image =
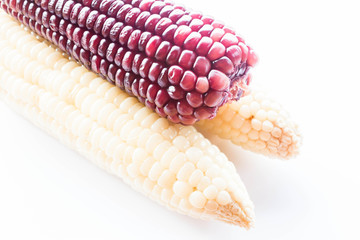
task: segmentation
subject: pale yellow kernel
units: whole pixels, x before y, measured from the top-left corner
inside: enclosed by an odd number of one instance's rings
[[[190,177],[195,170],[195,168],[194,164],[190,162],[186,162],[180,169],[178,173],[177,174],[177,179],[187,182]]]
[[[248,133],[249,138],[253,140],[257,140],[259,136],[259,132],[253,129]]]
[[[205,175],[212,179],[213,178],[217,177],[220,174],[221,170],[218,166],[215,166],[217,165],[211,167],[206,171]]]
[[[114,137],[113,133],[107,130],[101,138],[100,141],[100,149],[104,151],[105,151],[106,148],[110,140]]]
[[[190,143],[189,142],[185,137],[180,135],[181,136],[177,136],[173,141],[174,146],[178,148],[179,150],[183,152],[190,147]]]
[[[266,142],[267,141],[271,138],[271,134],[268,132],[260,131],[259,134],[260,139]]]
[[[172,190],[170,189],[168,189],[164,188],[161,193],[161,200],[166,203],[169,203],[174,194]]]
[[[106,120],[105,126],[110,130],[113,130],[114,128],[115,121],[121,116],[121,111],[119,109],[115,109],[115,110],[111,112],[108,116]]]
[[[131,120],[127,114],[123,114],[119,116],[118,117],[114,123],[113,129],[113,133],[114,132],[118,134],[120,133],[125,124]]]
[[[189,184],[193,187],[197,186],[200,182],[201,181],[203,176],[204,176],[203,172],[199,169],[196,169],[191,175],[189,179]]]
[[[152,191],[156,183],[157,182],[155,182],[148,178],[147,177],[144,181],[143,188],[144,192],[148,194],[150,194]]]
[[[164,141],[157,146],[154,150],[153,154],[154,158],[160,161],[165,153],[172,145],[170,142],[164,140]]]
[[[269,112],[268,110],[268,114],[267,116],[268,120],[273,122],[276,121],[277,117],[278,119],[278,113],[276,111],[270,110]]]
[[[76,62],[70,61],[68,61],[61,69],[62,72],[66,73],[71,72],[71,71],[79,66]]]
[[[203,193],[204,193],[204,195],[207,199],[211,200],[216,198],[218,194],[218,190],[216,186],[212,185],[209,186],[205,189]]]
[[[99,127],[95,129],[94,132],[91,132],[90,135],[91,138],[90,141],[95,148],[98,148],[100,144],[100,140],[102,135],[106,132],[106,129]]]
[[[267,99],[266,99],[262,101],[261,102],[261,108],[265,110],[266,111],[270,110],[271,108],[271,101]]]
[[[158,180],[158,184],[162,187],[164,188],[168,188],[174,185],[175,180],[176,182],[176,178],[175,174],[168,170],[165,170],[161,175]]]
[[[251,122],[250,120],[246,120],[240,129],[241,132],[245,134],[246,134],[252,129]]]
[[[226,191],[220,191],[217,196],[216,199],[217,203],[219,203],[221,205],[226,205],[230,203],[231,202],[231,198],[230,194]]]
[[[110,141],[108,145],[107,144],[106,149],[105,151],[106,155],[110,157],[113,156],[116,150],[117,145],[119,145],[121,143],[118,137],[114,136]],[[85,134],[84,136],[86,136]]]
[[[97,119],[98,113],[99,115],[99,111],[105,106],[106,102],[102,99],[98,99],[91,105],[90,110],[90,117],[93,119]]]
[[[281,129],[277,127],[274,127],[271,133],[274,137],[279,138],[281,137],[282,133]]]
[[[230,108],[226,108],[226,109],[222,115],[221,114],[223,121],[228,122],[230,122],[234,117],[236,113],[235,111]]]
[[[135,150],[136,149],[132,146],[127,145],[127,147],[126,147],[124,156],[123,161],[124,165],[127,165],[133,162],[133,161],[132,157]]]
[[[250,105],[250,109],[251,115],[255,115],[260,109],[260,104],[257,102],[252,102]]]
[[[262,130],[266,132],[270,132],[272,131],[274,127],[272,123],[268,120],[267,120],[263,122],[262,125]]]
[[[135,120],[139,122],[140,122],[145,118],[152,113],[151,110],[146,107],[144,107],[140,109],[134,114],[134,120]]]
[[[205,208],[206,210],[211,211],[215,211],[217,210],[219,206],[217,202],[212,200],[210,200],[206,203]]]
[[[207,156],[202,156],[204,157],[201,157],[199,161],[198,161],[196,165],[198,169],[199,169],[204,172],[205,172],[210,168],[212,164],[212,160],[211,158]]]
[[[192,206],[196,208],[200,209],[204,207],[206,203],[206,199],[202,192],[198,191],[196,191],[190,194],[189,201]]]
[[[251,116],[251,110],[249,106],[247,105],[242,105],[240,108],[239,112],[242,117],[245,118],[250,118]]]
[[[280,141],[279,140],[275,138],[271,138],[268,142],[269,147],[270,146],[277,147],[280,145]]]
[[[187,126],[179,126],[178,124],[179,131],[179,135],[181,135],[186,137],[190,135],[191,134],[196,131],[194,128],[195,127]]]
[[[178,209],[180,202],[182,198],[181,198],[174,194],[171,199],[170,202],[170,206],[174,207],[174,208]]]
[[[150,171],[152,167],[156,161],[153,157],[149,157],[145,159],[140,168],[140,171],[143,176],[148,176]]]
[[[195,145],[194,144],[201,136],[198,132],[194,132],[190,134],[187,138],[187,139],[190,143],[191,145]]]
[[[162,136],[168,140],[171,141],[176,137],[178,132],[176,128],[173,126],[171,126],[167,128],[162,131]]]
[[[192,193],[193,189],[187,182],[181,181],[176,181],[173,186],[173,190],[176,195],[180,197],[185,198],[189,196]]]
[[[149,178],[154,181],[157,182],[157,181],[164,170],[164,169],[160,164],[159,162],[155,162],[151,169],[150,170],[149,174]]]
[[[258,140],[256,142],[256,149],[260,150],[266,148],[266,143],[262,142],[264,141]]]
[[[139,164],[133,163],[129,165],[129,167],[128,165],[126,169],[128,174],[131,178],[135,178],[139,176],[140,173],[139,168]]]
[[[254,140],[250,140],[245,144],[247,144],[249,148],[255,148],[256,146],[256,142]]]
[[[186,162],[186,158],[185,154],[180,152],[174,159],[172,159],[171,163],[169,167],[169,168],[173,173],[177,173],[184,165]]]
[[[144,185],[145,178],[141,176],[137,176],[133,181],[134,181],[134,185],[135,187],[138,191],[142,189],[143,187],[143,183]]]
[[[143,129],[139,135],[138,137],[137,146],[140,147],[145,148],[146,144],[146,143],[151,136],[153,135],[151,131],[148,129]]]
[[[168,128],[169,125],[169,121],[167,119],[163,118],[158,118],[155,122],[151,127],[151,131],[152,130],[156,132],[161,132]]]
[[[132,120],[131,120],[127,122],[123,125],[123,126],[120,132],[120,136],[124,141],[128,141],[129,139],[130,134],[132,130],[138,127],[138,123],[136,121]]]
[[[190,211],[192,207],[188,199],[181,199],[179,206],[180,210],[184,212],[185,213],[189,212]]]
[[[235,129],[240,129],[244,122],[245,121],[243,117],[239,115],[235,115],[231,122],[231,127]]]
[[[127,139],[127,143],[134,146],[137,146],[138,139],[140,132],[141,134],[142,128],[140,126],[136,126],[138,127],[133,128],[130,132]]]
[[[132,157],[134,162],[141,162],[141,163],[146,159],[148,158],[148,154],[144,149],[140,148],[136,148],[134,152]]]
[[[163,155],[160,161],[160,164],[165,168],[169,168],[170,165],[172,161],[177,155],[179,152],[179,151],[176,147],[172,146],[163,154]]]
[[[261,109],[255,114],[255,118],[262,122],[263,120],[264,122],[267,118],[267,112],[265,110]]]
[[[146,143],[146,149],[149,153],[153,153],[153,152],[158,145],[164,141],[164,139],[160,134],[156,133],[154,134],[152,134],[148,139]]]
[[[211,183],[211,181],[209,177],[205,176],[204,176],[198,184],[197,187],[198,190],[202,191],[206,189]]]
[[[218,190],[220,191],[225,189],[227,185],[226,181],[222,178],[218,177],[216,179],[215,177],[212,181],[212,184],[217,187]]]
[[[159,119],[159,116],[155,113],[153,113],[149,115],[144,119],[143,120],[142,122],[141,120],[141,126],[146,128],[150,128],[155,122],[155,121]]]
[[[195,165],[203,155],[203,153],[200,149],[195,147],[190,147],[192,148],[187,149],[185,153],[189,161],[193,162]]]
[[[110,114],[116,110],[116,108],[113,103],[108,103],[101,109],[99,114],[98,115],[98,123],[104,126],[105,125],[106,125],[107,120]]]
[[[262,122],[259,120],[255,118],[254,117],[251,121],[251,124],[254,130],[255,129],[257,131],[261,130],[262,126]]]

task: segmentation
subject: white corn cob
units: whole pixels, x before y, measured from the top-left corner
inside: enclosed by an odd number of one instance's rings
[[[136,189],[159,203],[184,214],[203,219],[216,219],[248,228],[253,223],[253,205],[234,166],[219,149],[202,136],[195,128],[172,124],[158,116],[133,98],[66,57],[45,42],[36,38],[0,11],[0,96],[31,121],[67,145],[75,149],[99,166],[120,177]]]
[[[234,144],[239,145],[246,149],[269,156],[288,159],[297,155],[301,142],[301,138],[298,130],[298,126],[291,120],[287,112],[279,104],[272,100],[264,93],[260,91],[253,91],[248,95],[243,97],[237,102],[227,104],[221,108],[214,119],[210,120],[204,120],[197,123],[197,127],[199,131],[217,135],[222,138],[231,140]]]

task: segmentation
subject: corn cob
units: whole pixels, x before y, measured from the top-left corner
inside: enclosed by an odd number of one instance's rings
[[[288,159],[297,155],[301,144],[301,138],[297,125],[291,119],[286,111],[266,94],[261,91],[256,91],[252,90],[247,96],[242,97],[239,101],[227,104],[220,109],[216,117],[211,120],[205,120],[199,121],[196,125],[197,129],[201,132],[213,134],[217,135],[222,138],[231,140],[235,144],[241,146],[246,149],[272,157],[276,157],[284,159]]]
[[[67,145],[75,149],[99,166],[120,177],[136,189],[159,203],[184,214],[205,219],[216,219],[248,228],[253,222],[253,205],[234,166],[218,148],[213,145],[192,127],[173,124],[158,116],[135,99],[69,59],[46,42],[28,33],[4,14],[0,12],[0,96],[13,106],[35,124],[44,129]]]
[[[86,67],[137,98],[160,115],[176,123],[192,124],[201,119],[214,118],[219,107],[230,101],[239,99],[250,80],[249,70],[256,64],[257,58],[255,54],[235,32],[220,22],[196,12],[187,11],[182,7],[165,1],[151,0],[135,1],[105,0],[0,0],[2,8],[39,35],[50,41]]]

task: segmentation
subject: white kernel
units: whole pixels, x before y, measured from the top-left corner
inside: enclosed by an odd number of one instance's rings
[[[251,116],[251,111],[249,106],[247,105],[242,105],[240,108],[239,112],[242,117],[246,118],[250,118]]]
[[[173,173],[176,173],[183,167],[186,162],[186,158],[185,154],[180,152],[171,162],[169,168]]]
[[[210,200],[214,199],[216,198],[218,194],[218,190],[216,186],[212,185],[211,185],[205,189],[203,193],[204,193],[205,197]]]
[[[131,133],[131,131],[137,127],[138,127],[138,123],[136,121],[132,120],[131,120],[127,122],[126,122],[121,129],[120,134],[121,139],[125,141],[128,141],[130,133]]]
[[[184,198],[188,197],[191,193],[192,193],[193,189],[187,182],[181,181],[176,181],[174,184],[173,189],[174,193],[178,196]]]
[[[170,206],[174,207],[174,208],[178,209],[180,202],[180,201],[183,199],[174,194],[171,199],[170,202]]]
[[[147,177],[144,181],[143,188],[145,193],[150,194],[153,189],[156,183],[148,178]]]
[[[260,109],[260,104],[257,102],[252,102],[250,105],[250,111],[252,115],[255,115]]]
[[[265,121],[267,118],[267,112],[265,110],[261,109],[255,114],[255,118],[259,120],[260,121]]]
[[[174,175],[171,171],[167,170],[165,170],[161,175],[158,180],[158,184],[162,187],[164,188],[168,188],[172,186],[173,186],[174,183],[176,179],[175,173]]]
[[[245,134],[246,134],[252,129],[251,122],[250,120],[246,120],[240,129],[241,132]]]
[[[219,203],[221,205],[226,205],[230,203],[231,201],[231,197],[227,191],[220,191],[217,196],[216,199],[217,203]]]
[[[202,179],[202,178],[204,175],[202,171],[198,169],[196,169],[192,174],[189,179],[189,184],[194,187],[198,185]]]
[[[134,152],[132,157],[134,162],[143,162],[146,158],[147,160],[148,154],[144,149],[140,148],[136,148]]]
[[[271,133],[274,137],[279,138],[281,137],[282,133],[281,129],[277,127],[274,127]]]
[[[147,152],[152,154],[155,149],[160,143],[164,141],[163,137],[160,134],[156,133],[154,134],[152,134],[148,139],[146,143],[146,150],[149,151]]]
[[[197,167],[198,168],[204,172],[205,172],[211,167],[212,163],[212,162],[211,158],[207,156],[205,156],[201,157],[201,158],[196,165]]]
[[[210,200],[206,203],[205,208],[206,210],[211,211],[215,211],[217,210],[219,205],[218,204],[216,201]]]
[[[238,115],[237,115],[232,119],[231,124],[232,128],[236,129],[240,129],[244,122],[244,118],[242,116]]]
[[[153,157],[149,157],[145,159],[140,168],[140,171],[142,175],[147,176],[148,176],[150,171],[152,167],[156,161]]]
[[[159,117],[156,113],[153,113],[149,115],[141,122],[141,126],[146,128],[150,128]]]
[[[165,168],[169,168],[170,165],[172,161],[177,155],[179,152],[177,148],[172,146],[163,154],[163,155],[160,161],[160,164]]]
[[[259,134],[260,139],[264,141],[268,141],[271,137],[271,134],[268,132],[260,131]]]
[[[273,122],[276,121],[277,117],[278,119],[278,113],[272,110],[270,110],[269,112],[268,110],[268,114],[267,116],[268,120]]]
[[[259,120],[255,118],[254,117],[251,121],[251,124],[253,128],[254,129],[258,131],[261,130],[262,126],[262,122]]]
[[[267,120],[263,122],[262,125],[262,130],[266,132],[270,132],[272,131],[274,127],[272,123],[268,120]]]
[[[195,167],[193,163],[189,162],[186,162],[181,168],[177,174],[177,178],[182,181],[188,181],[188,180],[193,172],[195,171]]]
[[[184,212],[185,213],[189,212],[192,208],[192,207],[188,199],[181,199],[179,206],[180,210]]]
[[[98,123],[103,126],[106,125],[107,120],[112,112],[116,110],[116,108],[114,104],[110,103],[108,103],[101,109],[99,114],[98,115]]]
[[[193,162],[195,165],[203,155],[203,153],[200,149],[195,147],[190,147],[192,148],[187,149],[185,153],[189,161]]]
[[[139,170],[139,166],[140,165],[134,163],[130,164],[127,168],[126,167],[128,175],[133,178],[137,177],[140,173]]]
[[[163,169],[159,163],[160,162],[155,162],[153,166],[151,168],[149,174],[149,178],[153,181],[157,182],[157,181],[162,173],[164,169]]]
[[[217,177],[218,178],[214,178],[212,181],[212,182],[214,185],[215,186],[216,186],[219,191],[220,189],[220,191],[225,189],[226,187],[226,182],[223,178]]]
[[[159,118],[159,119],[155,121],[155,123],[151,126],[151,130],[153,130],[155,132],[160,132],[168,128],[169,124],[169,121],[167,119],[163,118]]]
[[[259,140],[257,140],[256,143],[256,149],[261,150],[265,148],[266,146],[266,145],[263,141]]]
[[[211,183],[211,181],[209,177],[205,176],[204,176],[198,184],[197,187],[198,190],[202,191],[206,189]]]
[[[215,166],[217,165],[211,167],[206,171],[205,175],[212,179],[213,178],[217,177],[220,174],[221,170],[218,166]]]
[[[249,138],[253,140],[257,140],[258,138],[259,132],[253,129],[254,130],[251,130],[248,134]]]
[[[152,132],[148,129],[143,129],[139,135],[138,138],[137,146],[140,147],[145,148],[146,144],[146,143],[150,137],[151,135],[152,137]]]
[[[183,152],[190,147],[190,143],[189,142],[185,137],[180,135],[181,136],[177,136],[173,141],[173,144],[181,151]]]
[[[166,203],[169,203],[174,194],[172,190],[170,189],[163,189],[161,193],[161,200]]]
[[[196,191],[194,192],[190,195],[189,200],[190,204],[196,208],[198,208],[200,209],[204,207],[206,203],[206,199],[204,195],[200,191]]]
[[[154,158],[160,161],[167,150],[172,146],[170,142],[166,141],[164,141],[158,145],[154,150],[153,154]]]

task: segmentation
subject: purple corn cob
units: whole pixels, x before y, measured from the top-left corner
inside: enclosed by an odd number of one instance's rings
[[[200,13],[188,11],[182,7],[166,1],[154,0],[34,0],[0,0],[2,8],[39,35],[50,41],[85,66],[135,97],[162,116],[176,123],[192,124],[199,120],[214,117],[219,107],[232,100],[238,100],[249,83],[251,76],[248,71],[257,63],[257,56],[234,31],[215,20]]]

